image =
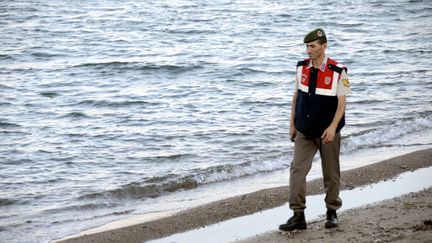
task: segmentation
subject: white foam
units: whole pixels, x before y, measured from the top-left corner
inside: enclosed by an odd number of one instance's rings
[[[347,152],[352,151],[359,149],[373,147],[378,147],[387,144],[391,143],[407,134],[421,132],[432,128],[432,115],[429,116],[416,118],[411,120],[397,121],[394,125],[380,129],[369,132],[358,136],[354,136],[344,139],[343,146],[343,151]]]
[[[216,182],[225,181],[238,178],[263,172],[269,172],[284,169],[288,167],[291,160],[290,156],[282,156],[275,159],[266,160],[261,162],[253,162],[249,164],[243,164],[235,165],[225,168],[221,169],[216,172],[212,173],[208,173],[198,174],[193,177],[200,184],[204,184]]]

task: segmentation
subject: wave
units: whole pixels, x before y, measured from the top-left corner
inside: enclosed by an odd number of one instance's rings
[[[5,122],[0,121],[0,128],[15,128],[20,127],[20,125],[15,123]]]
[[[5,54],[0,54],[0,60],[15,60],[15,58],[13,56]]]
[[[238,164],[230,165],[216,166],[208,168],[206,170],[199,173],[195,173],[194,178],[199,184],[205,184],[217,182],[230,180],[242,177],[247,176],[253,175],[261,173],[270,172],[282,169],[288,168],[291,161],[291,156],[287,155],[275,158],[262,161],[248,162]]]
[[[334,25],[339,27],[343,27],[341,28],[346,27],[344,28],[351,27],[360,27],[364,26],[364,23],[360,22],[351,23],[347,22],[338,22],[340,23],[335,23]]]
[[[0,89],[4,90],[5,89],[13,89],[13,88],[4,84],[0,84]]]
[[[240,77],[249,75],[268,74],[282,74],[285,72],[283,71],[277,71],[263,70],[255,68],[245,67],[240,67],[242,68],[234,69],[233,68],[233,73],[229,76],[232,77]]]
[[[14,200],[4,198],[0,198],[0,207],[5,206],[7,206],[15,204],[17,202]]]
[[[118,66],[119,67],[127,65],[131,65],[136,64],[136,62],[132,62],[116,61],[110,61],[108,62],[95,62],[83,63],[72,66],[75,67],[93,67],[97,68],[110,67],[114,67]]]
[[[251,106],[255,106],[272,107],[274,106],[279,107],[288,107],[290,103],[276,100],[274,99],[268,98],[270,99],[262,100],[246,100],[241,102],[241,105]]]
[[[233,83],[240,86],[245,87],[259,88],[262,87],[264,88],[269,87],[277,87],[277,85],[275,82],[260,80],[257,81],[253,80],[243,80],[240,78],[233,79],[233,76],[239,76],[237,75],[231,75],[229,78],[225,79],[225,82],[229,83]],[[227,92],[224,90],[218,90],[221,92]],[[231,93],[234,94],[236,93]]]
[[[384,102],[380,99],[361,99],[357,100],[352,100],[347,102],[354,107],[356,105],[367,105],[379,103]]]
[[[176,29],[171,29],[167,31],[168,33],[173,34],[195,35],[200,35],[198,34],[204,35],[208,34],[215,33],[215,31],[211,29],[201,29],[203,30],[188,28],[174,28]],[[204,22],[202,21],[191,21],[194,22]]]
[[[34,52],[29,55],[33,56],[34,56],[34,57],[43,59],[44,58],[50,58],[62,56],[61,54],[58,54],[46,52]]]
[[[382,147],[391,142],[408,134],[419,132],[429,129],[432,129],[432,115],[427,115],[424,117],[419,117],[411,119],[408,119],[397,121],[392,125],[377,129],[374,129],[349,136],[343,140],[344,152],[348,152],[361,149],[371,148]]]
[[[58,96],[59,96],[59,94],[55,92],[47,91],[45,92],[40,92],[39,94],[42,96],[50,98],[54,98]]]
[[[89,118],[91,117],[82,112],[71,112],[61,116],[61,118],[65,118],[80,119]]]
[[[266,71],[252,68],[244,67],[239,69],[238,70],[243,74],[248,74],[263,73],[269,73]]]
[[[398,70],[393,69],[387,70],[377,71],[379,70],[370,71],[368,70],[352,72],[356,75],[361,76],[363,76],[370,77],[383,75],[392,76],[400,76],[405,75],[408,73],[426,73],[430,71],[431,70],[418,68],[413,67],[412,69]]]
[[[153,71],[170,73],[174,74],[178,74],[183,73],[197,69],[203,68],[203,66],[199,64],[188,64],[184,65],[166,64],[162,64],[146,63],[131,61],[110,61],[106,62],[96,62],[84,63],[73,66],[73,67],[78,68],[108,69],[134,70],[147,71]]]
[[[168,192],[173,192],[182,189],[192,189],[197,187],[198,183],[191,178],[187,177],[180,178],[176,179],[177,175],[167,175],[169,176],[158,178],[158,177],[149,179],[149,182],[155,182],[150,184],[135,182],[125,185],[124,185],[119,188],[102,192],[97,192],[85,195],[78,198],[79,200],[86,199],[111,198],[115,198],[119,199],[130,198],[138,199],[147,198],[154,198]]]
[[[63,207],[47,209],[43,211],[46,213],[62,213],[66,211],[80,211],[93,210],[101,208],[113,208],[117,206],[119,206],[118,205],[112,202],[103,202],[99,203],[89,203],[78,205],[72,205]]]
[[[146,158],[153,159],[163,159],[172,160],[176,160],[187,157],[192,157],[195,155],[191,154],[155,154],[153,155],[147,155]]]
[[[14,104],[7,102],[0,102],[0,107],[12,106]]]
[[[107,107],[118,108],[134,106],[155,106],[163,104],[163,103],[158,102],[138,101],[140,100],[135,101],[131,100],[121,101],[117,101],[97,100],[85,100],[80,102],[76,105],[80,106],[84,106],[103,107]]]
[[[188,190],[196,188],[201,185],[230,180],[261,173],[269,172],[287,168],[291,159],[290,157],[286,156],[260,162],[249,162],[233,165],[224,165],[209,167],[205,169],[198,169],[192,172],[188,175],[172,174],[156,177],[149,178],[141,182],[134,182],[124,185],[119,188],[102,192],[91,193],[80,197],[79,200],[85,199],[114,198],[120,199],[129,198],[138,199],[159,197],[164,194],[184,190]]]

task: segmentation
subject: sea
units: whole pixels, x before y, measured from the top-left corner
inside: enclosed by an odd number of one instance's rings
[[[303,38],[306,33],[318,27],[325,29],[328,39],[327,55],[347,66],[352,92],[347,98],[346,125],[342,131],[341,166],[344,171],[417,150],[432,148],[432,1],[425,0],[346,0],[342,1],[234,0],[67,0],[2,0],[0,7],[0,242],[46,242],[111,222],[138,216],[143,217],[173,212],[228,197],[277,186],[288,185],[290,164],[293,154],[293,144],[289,138],[290,111],[297,62],[307,57]],[[317,178],[321,176],[318,154],[308,178]]]

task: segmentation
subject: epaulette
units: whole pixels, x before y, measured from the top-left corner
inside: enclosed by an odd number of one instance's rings
[[[332,64],[329,64],[328,67],[332,70],[339,73],[340,74],[341,74],[343,69],[344,70],[347,72],[347,68],[345,67],[339,67]]]
[[[302,66],[309,65],[309,60],[302,60],[304,61],[300,61],[297,63],[297,67]]]

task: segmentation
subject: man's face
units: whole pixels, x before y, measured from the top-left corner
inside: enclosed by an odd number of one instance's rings
[[[322,44],[319,43],[319,40],[315,40],[315,41],[307,43],[306,42],[307,53],[309,57],[313,60],[315,60],[322,56],[327,46],[327,44],[326,43]]]

